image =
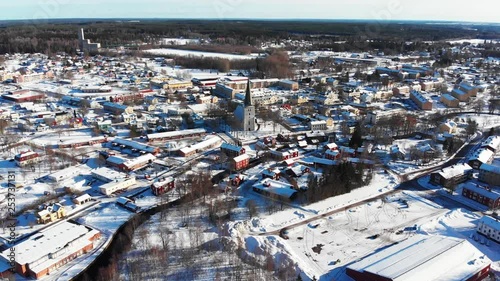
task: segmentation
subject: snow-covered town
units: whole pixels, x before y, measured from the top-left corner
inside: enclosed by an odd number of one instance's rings
[[[240,54],[192,51],[175,47],[202,43],[202,39],[164,38],[161,47],[132,53],[116,47],[105,50],[97,40],[86,40],[83,28],[73,35],[80,43],[77,54],[7,53],[0,62],[0,206],[2,210],[0,237],[0,277],[15,280],[451,280],[500,280],[500,58],[479,55],[486,44],[500,46],[498,41],[464,39],[445,42],[426,42],[427,46],[440,43],[445,47],[387,55],[380,50],[362,52],[311,50],[312,42],[300,41],[262,42],[258,53]],[[286,59],[286,76],[276,67],[275,75],[257,75],[248,69],[189,68],[176,64],[180,57],[220,59],[234,61]],[[265,50],[300,46],[300,48],[275,54]],[[450,61],[446,66],[441,63],[446,55]]]

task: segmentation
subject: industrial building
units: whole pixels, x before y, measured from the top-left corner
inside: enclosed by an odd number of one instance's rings
[[[348,276],[357,281],[382,281],[455,280],[471,281],[482,280],[487,277],[490,271],[491,261],[481,252],[466,240],[441,236],[434,236],[416,235],[394,245],[374,253],[364,258],[347,266],[346,272]]]
[[[68,221],[64,221],[46,229],[40,231],[19,243],[15,245],[15,272],[23,276],[38,279],[50,274],[62,266],[82,255],[87,253],[94,248],[94,242],[100,238],[100,232],[83,225],[76,224]],[[8,261],[9,259],[8,255],[12,249],[6,249],[0,255],[4,259]]]

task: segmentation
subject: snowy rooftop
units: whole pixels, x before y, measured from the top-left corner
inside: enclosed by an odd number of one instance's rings
[[[124,145],[129,147],[134,148],[139,150],[148,152],[153,153],[156,151],[156,148],[151,146],[139,143],[134,141],[117,138],[115,138],[112,142],[120,145]]]
[[[494,154],[494,152],[490,150],[483,148],[480,149],[475,151],[475,153],[468,159],[471,160],[477,160],[483,163],[486,163]]]
[[[462,96],[460,95],[465,95],[467,94],[459,89],[453,89],[453,92],[456,93],[456,94]]]
[[[174,181],[174,178],[172,177],[168,177],[163,179],[162,179],[155,182],[153,184],[154,187],[160,187],[167,183],[170,183]]]
[[[128,167],[132,167],[138,164],[149,162],[156,160],[156,157],[153,155],[148,153],[140,156],[133,159],[131,159],[125,162],[124,165]]]
[[[254,186],[253,184],[253,188],[261,190],[269,193],[288,198],[292,197],[297,191],[292,188],[292,186],[283,182],[269,179],[265,179],[260,182],[257,182]]]
[[[178,136],[182,135],[197,134],[201,134],[206,133],[206,130],[204,129],[192,129],[190,130],[184,130],[176,131],[164,132],[160,133],[148,134],[147,137],[149,140],[157,138],[169,138]]]
[[[411,94],[417,99],[421,102],[425,103],[426,102],[430,102],[430,100],[423,96],[420,92],[416,91],[412,91]]]
[[[222,140],[221,138],[217,136],[213,136],[213,137],[207,139],[201,142],[199,142],[195,144],[188,147],[182,148],[181,151],[185,153],[193,151],[203,150],[210,147],[217,146]]]
[[[500,147],[500,136],[490,136],[484,141],[482,145],[484,146],[488,146],[493,148],[496,149]]]
[[[494,218],[490,216],[484,216],[480,219],[479,224],[484,224],[494,229],[499,230],[500,230],[500,220]]]
[[[105,167],[101,167],[95,169],[91,172],[94,177],[107,179],[109,181],[113,181],[119,179],[123,179],[127,177],[127,174],[113,170],[109,168]]]
[[[443,178],[448,179],[458,176],[462,175],[472,170],[472,167],[465,163],[461,163],[463,164],[459,164],[444,168],[439,173]]]
[[[500,174],[500,166],[490,165],[492,164],[490,164],[485,163],[480,166],[480,170],[482,170],[490,172],[497,174]]]
[[[20,264],[27,264],[36,261],[50,253],[54,253],[64,248],[67,244],[91,231],[90,229],[84,226],[64,221],[52,227],[41,231],[15,246],[16,252],[16,262]],[[8,249],[1,253],[4,255],[8,254],[10,250]]]
[[[242,147],[234,145],[228,143],[224,143],[221,145],[221,149],[225,149],[237,152],[240,152],[242,148]]]
[[[240,155],[236,157],[235,157],[232,159],[236,162],[240,162],[246,160],[250,158],[247,154],[244,154]]]
[[[470,182],[468,182],[462,187],[465,189],[467,189],[479,194],[483,196],[491,199],[496,200],[500,199],[500,191],[496,189],[487,190],[487,189],[480,186],[474,183]]]
[[[451,101],[456,100],[454,97],[448,94],[443,94],[442,97],[446,99]]]
[[[466,240],[440,236],[430,236],[416,235],[395,245],[369,256],[349,266],[350,269],[360,272],[369,272],[390,279],[399,281],[428,280],[440,281],[449,280],[465,280],[482,269],[489,265],[492,262]]]

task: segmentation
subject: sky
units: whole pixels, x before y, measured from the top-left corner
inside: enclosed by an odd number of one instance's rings
[[[476,0],[469,2],[453,0],[419,0],[415,1],[403,0],[29,0],[9,1],[1,0],[0,5],[0,20],[11,20],[18,19],[39,20],[59,18],[202,18],[225,19],[357,19],[384,20],[428,20],[451,21],[491,22],[500,23],[500,0]]]

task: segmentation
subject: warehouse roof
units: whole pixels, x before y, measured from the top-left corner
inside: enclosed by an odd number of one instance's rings
[[[466,240],[441,236],[434,236],[416,235],[388,248],[377,252],[347,267],[358,272],[365,272],[373,274],[397,281],[430,280],[436,281],[453,280],[465,280],[480,271],[491,263],[489,259]]]

